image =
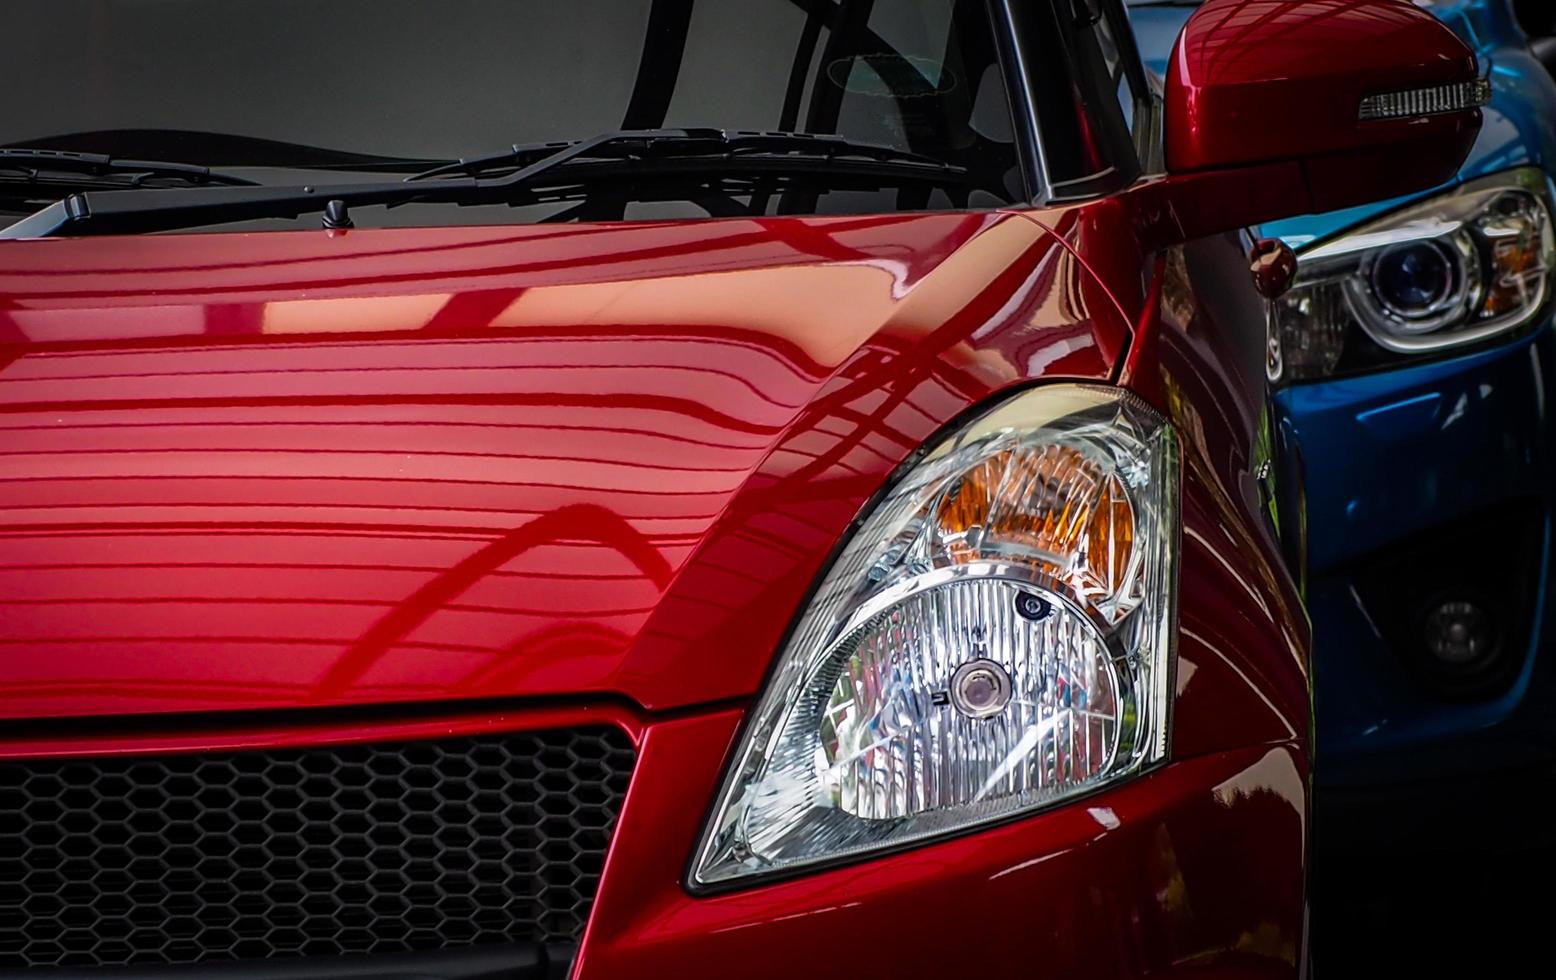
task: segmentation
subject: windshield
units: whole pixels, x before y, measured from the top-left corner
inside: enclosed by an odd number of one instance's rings
[[[6,5],[7,34],[14,40],[0,66],[0,146],[60,149],[206,165],[274,184],[281,176],[262,169],[413,170],[434,162],[500,151],[513,144],[576,140],[609,130],[687,127],[835,134],[1001,175],[1010,194],[973,203],[994,207],[1017,199],[1021,187],[1009,111],[984,0],[426,0],[11,0]],[[898,209],[913,196],[885,187],[866,201],[833,202],[836,210]],[[827,194],[820,194],[812,209],[828,211]]]

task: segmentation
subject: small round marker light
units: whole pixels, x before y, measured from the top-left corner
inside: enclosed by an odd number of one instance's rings
[[[1020,592],[1015,601],[1015,606],[1019,615],[1030,621],[1039,621],[1045,619],[1052,611],[1052,607],[1048,601],[1039,596],[1026,592]]]
[[[990,660],[980,659],[962,664],[951,677],[950,696],[952,705],[965,716],[975,719],[987,719],[1000,714],[1009,704],[1012,698],[1012,683],[1010,675],[1001,665]]]

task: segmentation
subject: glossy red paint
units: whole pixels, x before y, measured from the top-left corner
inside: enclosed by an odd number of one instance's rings
[[[837,539],[894,467],[947,420],[1001,388],[1036,377],[1106,380],[1128,334],[1114,301],[1039,225],[1006,214],[847,219],[300,234],[187,236],[8,243],[1,249],[0,502],[0,717],[60,716],[553,695],[616,694],[655,710],[751,695],[798,603]]]
[[[855,964],[870,975],[908,977],[997,975],[1294,977],[1302,944],[1307,776],[1304,751],[1292,744],[1255,747],[1176,763],[1119,789],[1040,816],[872,861],[710,897],[690,897],[679,884],[704,815],[684,800],[711,797],[738,714],[728,713],[652,726],[646,731],[634,786],[622,812],[621,825],[655,829],[614,844],[579,963],[578,980],[622,977],[792,977],[813,974],[819,964]]]
[[[1299,595],[1285,568],[1263,487],[1254,475],[1262,466],[1261,431],[1268,422],[1264,377],[1265,335],[1247,325],[1262,322],[1264,306],[1246,273],[1246,237],[1226,234],[1170,248],[1157,268],[1155,303],[1144,312],[1140,335],[1152,348],[1129,383],[1170,417],[1183,437],[1183,526],[1173,754],[1181,758],[1233,750],[1252,743],[1306,743],[1310,718],[1309,629]],[[1227,288],[1208,289],[1205,283],[1224,281]]]
[[[0,718],[0,757],[165,752],[399,738],[608,721],[630,732],[641,752],[576,976],[785,975],[819,960],[853,959],[860,935],[923,936],[878,947],[872,971],[1078,970],[1104,956],[1111,974],[1294,976],[1303,940],[1307,725],[1306,628],[1249,474],[1262,405],[1262,349],[1243,243],[1227,236],[1150,258],[1137,235],[1151,196],[1135,194],[1051,212],[852,219],[91,240],[8,244],[0,252],[5,364],[0,373]],[[1047,814],[813,876],[699,898],[681,887],[687,861],[742,716],[807,588],[861,508],[915,447],[969,408],[1032,380],[1116,378],[1129,347],[1129,385],[1171,417],[1184,439],[1184,527],[1173,763],[1144,778]]]
[[[599,701],[588,703],[548,703],[501,707],[486,705],[438,705],[419,711],[346,710],[295,715],[260,713],[248,716],[229,714],[150,719],[129,727],[114,718],[39,720],[0,727],[0,762],[39,758],[99,758],[113,756],[164,756],[324,745],[381,744],[520,731],[539,731],[573,727],[616,726],[640,746],[647,726],[643,714],[622,703]]]
[[[642,750],[577,972],[579,977],[784,975],[820,958],[850,958],[859,935],[924,936],[882,948],[872,970],[1078,969],[1104,955],[1114,976],[1172,973],[1185,963],[1241,976],[1294,976],[1302,940],[1306,794],[1306,629],[1248,472],[1262,405],[1262,336],[1246,328],[1254,295],[1241,242],[1228,236],[1152,258],[1134,230],[1155,221],[1146,192],[1048,212],[530,228],[12,242],[0,249],[0,644],[0,757],[164,752],[385,739],[607,721],[628,730]],[[899,462],[960,413],[1031,381],[1116,379],[1129,349],[1129,385],[1172,418],[1184,439],[1184,526],[1174,762],[1150,776],[1048,814],[802,879],[694,898],[680,882],[748,699],[832,548]],[[978,944],[989,931],[1030,941]]]
[[[1169,172],[1178,174],[1270,163],[1299,164],[1305,177],[1306,210],[1322,211],[1426,188],[1451,179],[1469,151],[1482,123],[1479,110],[1379,121],[1362,121],[1359,111],[1364,97],[1469,81],[1479,77],[1475,54],[1433,15],[1400,0],[1208,0],[1187,22],[1166,72],[1165,145]]]
[[[1354,115],[1363,94],[1474,76],[1474,58],[1432,19],[1402,2],[1211,0],[1193,17],[1168,82],[1167,173],[1099,200],[1044,211],[0,242],[0,759],[184,752],[426,737],[608,723],[628,731],[640,753],[575,973],[580,979],[808,975],[837,962],[885,976],[1000,974],[1297,978],[1305,945],[1310,635],[1265,498],[1264,311],[1249,268],[1247,224],[1425,186],[1474,135],[1476,114],[1361,126]],[[966,413],[1025,386],[1064,380],[1119,384],[1157,407],[1180,434],[1183,479],[1174,715],[1170,761],[1141,777],[1036,816],[804,876],[693,896],[682,882],[747,707],[818,573],[889,476],[927,440]]]

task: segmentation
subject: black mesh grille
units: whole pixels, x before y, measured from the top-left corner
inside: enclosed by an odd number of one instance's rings
[[[0,763],[0,967],[184,963],[283,956],[388,953],[492,943],[577,941],[593,900],[611,829],[634,764],[630,741],[616,729],[531,733],[387,746],[349,746],[195,756]]]

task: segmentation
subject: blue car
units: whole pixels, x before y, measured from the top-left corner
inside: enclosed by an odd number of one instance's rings
[[[1495,92],[1477,146],[1454,182],[1425,194],[1266,226],[1264,233],[1287,242],[1300,256],[1298,283],[1272,307],[1268,368],[1286,444],[1297,447],[1307,520],[1306,593],[1314,628],[1319,842],[1350,854],[1467,842],[1520,830],[1493,799],[1541,784],[1556,755],[1556,650],[1549,610],[1553,449],[1551,403],[1556,397],[1556,331],[1552,330],[1551,272],[1556,263],[1552,208],[1556,148],[1556,84],[1540,58],[1556,56],[1551,0],[1418,0],[1474,48]],[[1159,73],[1194,3],[1134,0],[1132,17],[1141,50]]]

